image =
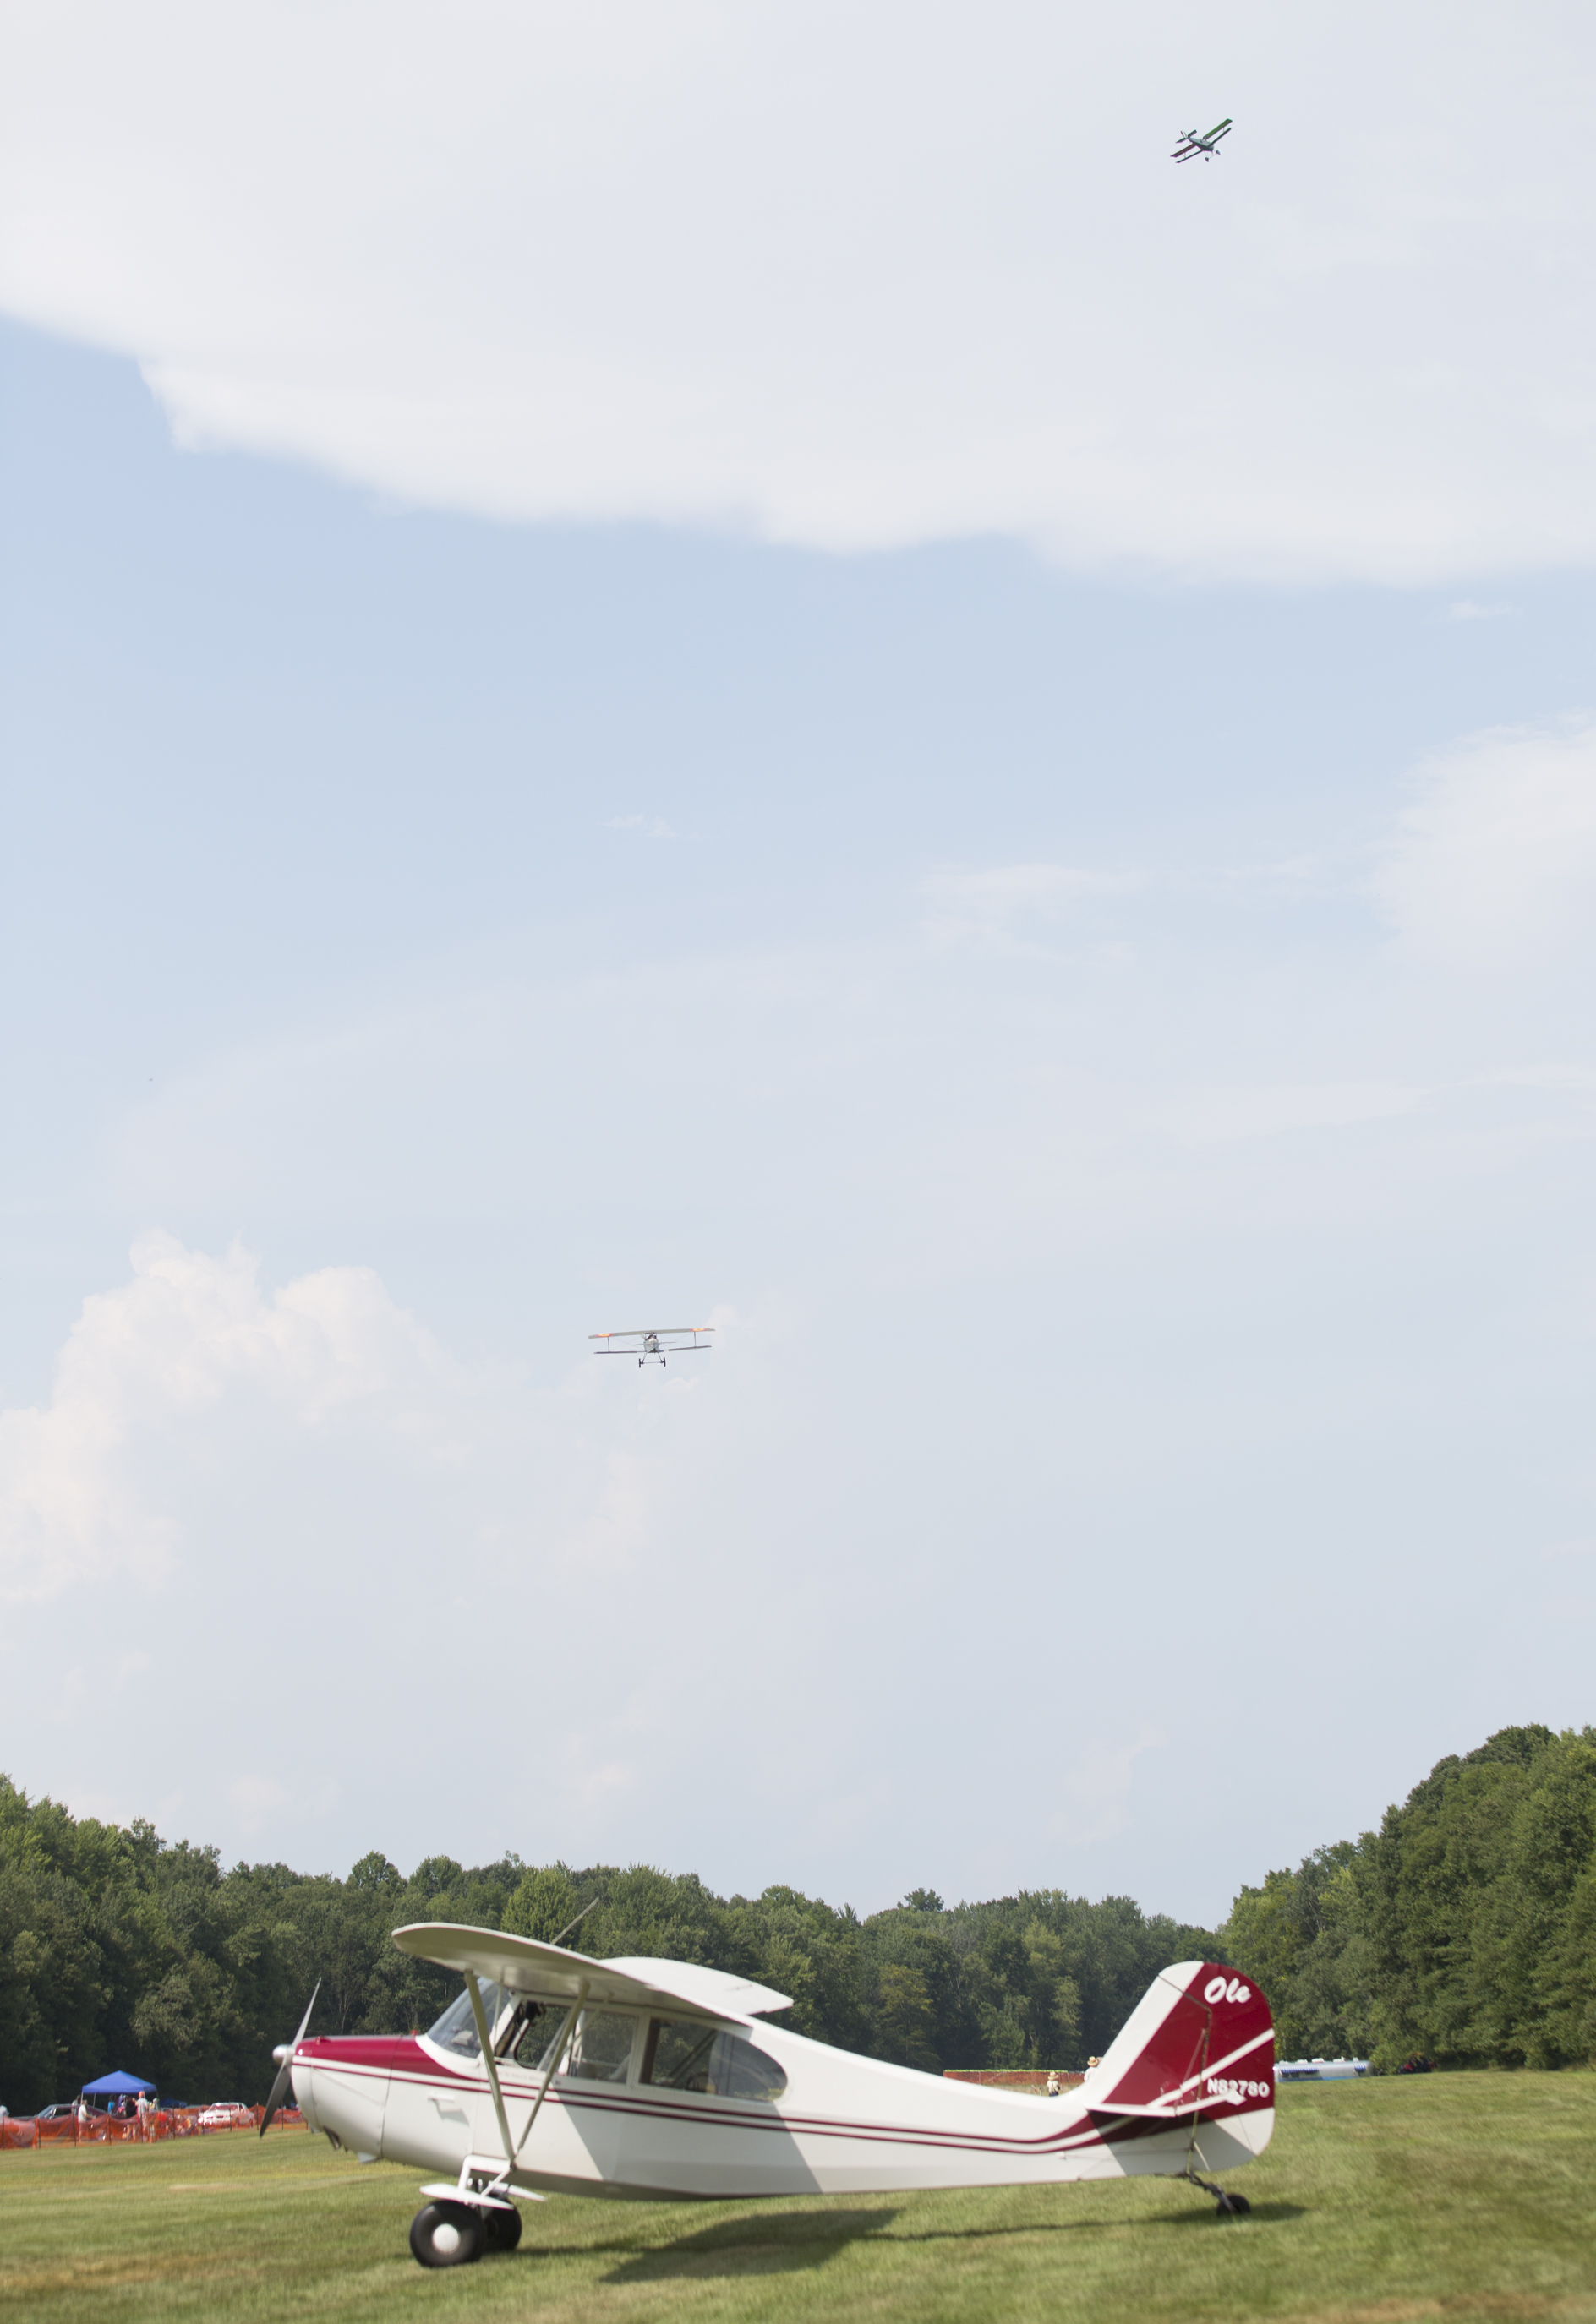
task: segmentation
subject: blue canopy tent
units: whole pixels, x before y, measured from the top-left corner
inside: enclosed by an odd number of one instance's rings
[[[95,2096],[134,2095],[141,2091],[153,2095],[156,2089],[155,2084],[119,2070],[109,2073],[82,2086],[82,2096]]]

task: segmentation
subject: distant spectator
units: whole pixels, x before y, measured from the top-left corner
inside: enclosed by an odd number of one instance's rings
[[[1051,2098],[1060,2095],[1060,2084],[1057,2071],[1050,2071],[1047,2077],[1045,2094]]]

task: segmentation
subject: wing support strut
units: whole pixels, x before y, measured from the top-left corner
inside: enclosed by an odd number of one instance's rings
[[[467,1972],[466,1982],[479,2040],[480,2052],[486,2068],[506,2163],[506,2171],[512,2166],[514,2151],[512,2144],[506,2111],[492,2043],[492,2036],[482,2002],[480,1983],[475,1974]]]

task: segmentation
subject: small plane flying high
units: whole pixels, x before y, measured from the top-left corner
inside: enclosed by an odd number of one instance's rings
[[[709,1351],[709,1337],[715,1327],[657,1327],[590,1334],[590,1338],[606,1342],[594,1351],[595,1354],[635,1354],[640,1369],[649,1360],[658,1360],[663,1368],[669,1352]],[[617,1341],[637,1344],[619,1346],[609,1344]]]
[[[1220,141],[1234,124],[1229,116],[1205,133],[1186,132],[1170,158],[1178,162],[1188,161],[1200,153],[1208,161],[1215,157]]]
[[[281,2045],[262,2135],[291,2087],[309,2125],[364,2161],[390,2160],[450,2175],[425,2183],[409,2242],[422,2266],[452,2267],[517,2246],[522,2204],[555,2193],[660,2201],[1029,2184],[1156,2174],[1188,2181],[1215,2198],[1222,2217],[1250,2207],[1204,2175],[1249,2163],[1268,2144],[1274,2120],[1273,2021],[1264,1996],[1226,1965],[1194,1960],[1164,1969],[1081,2087],[1057,2098],[955,2081],[840,2050],[762,2021],[793,2005],[772,1988],[707,1967],[641,1957],[602,1960],[515,1934],[448,1924],[413,1924],[393,1932],[401,1950],[461,1973],[466,1988],[424,2035],[326,2035]]]

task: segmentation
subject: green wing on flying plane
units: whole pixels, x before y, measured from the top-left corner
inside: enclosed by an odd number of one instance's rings
[[[1184,134],[1171,158],[1179,162],[1195,158],[1200,153],[1206,159],[1213,158],[1220,141],[1234,124],[1229,116],[1205,133],[1189,131]]]

